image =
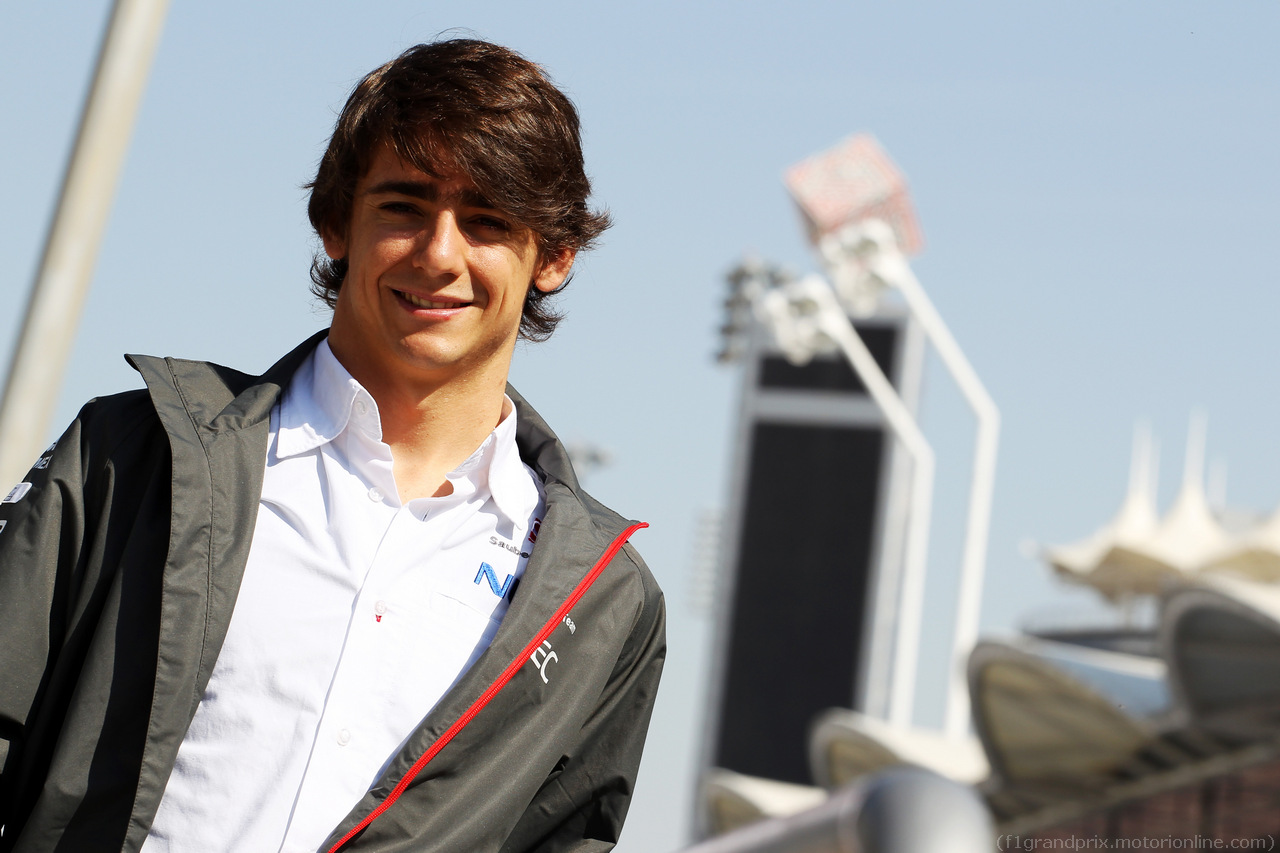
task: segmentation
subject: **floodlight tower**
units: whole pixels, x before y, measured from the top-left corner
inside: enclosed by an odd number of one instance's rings
[[[999,432],[999,411],[908,264],[906,254],[917,252],[922,244],[903,176],[871,136],[862,133],[791,168],[786,175],[787,186],[805,218],[809,235],[842,303],[855,318],[873,310],[887,290],[898,290],[972,409],[978,421],[944,725],[945,732],[956,737],[965,734],[970,716],[964,663],[977,638]],[[910,720],[918,652],[920,607],[908,568],[899,620],[890,719],[900,723]]]
[[[935,466],[933,451],[914,417],[893,386],[850,321],[849,312],[830,282],[813,274],[797,281],[783,280],[780,285],[755,291],[754,299],[758,317],[772,333],[777,344],[794,364],[807,363],[827,342],[834,343],[854,369],[912,462],[909,508],[893,658],[892,689],[889,699],[889,719],[903,727],[911,724],[929,534]]]
[[[922,244],[902,176],[870,137],[861,136],[789,170],[787,179],[826,272],[799,278],[767,263],[749,258],[730,273],[721,360],[742,362],[742,386],[715,601],[716,623],[703,743],[704,783],[720,770],[779,783],[812,783],[810,730],[815,716],[834,707],[851,708],[906,729],[912,724],[934,477],[934,454],[915,417],[925,343],[930,339],[979,415],[979,433],[947,711],[947,735],[964,736],[969,708],[963,665],[973,644],[985,553],[998,414],[904,259]],[[710,827],[710,800],[698,811],[699,835]],[[892,288],[904,295],[893,301],[879,298]]]
[[[811,784],[809,733],[814,717],[832,708],[854,708],[885,716],[892,662],[895,616],[913,495],[919,496],[915,518],[927,524],[932,454],[911,417],[918,394],[924,339],[917,325],[898,304],[859,321],[855,330],[825,279],[817,275],[801,280],[770,264],[749,258],[730,274],[722,360],[741,363],[741,392],[712,602],[717,625],[710,668],[702,762],[706,774],[724,771],[786,783]],[[706,809],[699,809],[700,835],[709,828]],[[923,566],[922,548],[911,559]],[[908,448],[925,464],[915,465]],[[914,537],[922,547],[928,535]],[[913,474],[922,485],[912,489]]]

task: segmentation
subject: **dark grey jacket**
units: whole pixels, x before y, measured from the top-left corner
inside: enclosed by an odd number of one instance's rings
[[[30,473],[28,493],[0,506],[0,815],[5,828],[0,851],[137,851],[145,838],[176,756],[225,636],[255,525],[272,407],[292,373],[323,335],[316,335],[259,378],[201,362],[131,357],[149,389],[91,401]],[[334,814],[335,829],[324,849],[384,851],[604,851],[617,839],[630,798],[665,653],[663,601],[655,580],[625,539],[636,528],[581,491],[563,447],[536,413],[510,389],[518,411],[520,453],[546,485],[546,514],[522,582],[489,649],[431,711],[383,776],[348,815]]]

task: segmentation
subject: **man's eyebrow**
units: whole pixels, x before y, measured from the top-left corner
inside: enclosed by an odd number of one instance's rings
[[[475,207],[496,210],[501,209],[475,188],[467,188],[446,194],[441,193],[438,185],[432,182],[418,181],[390,180],[376,184],[366,189],[367,195],[381,195],[390,194],[403,195],[434,203],[446,201],[469,207]]]

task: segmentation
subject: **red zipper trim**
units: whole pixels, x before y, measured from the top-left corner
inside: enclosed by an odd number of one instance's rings
[[[376,808],[329,849],[328,853],[335,853],[365,829],[391,806],[407,788],[419,772],[503,689],[535,651],[550,635],[582,597],[625,544],[633,533],[650,525],[638,521],[630,526],[612,542],[593,567],[543,627],[529,642],[524,649],[459,719],[446,730],[412,766],[390,793]]]

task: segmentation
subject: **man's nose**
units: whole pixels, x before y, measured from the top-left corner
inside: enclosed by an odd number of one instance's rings
[[[447,210],[439,213],[430,221],[422,237],[422,244],[418,250],[417,264],[430,274],[460,275],[465,266],[464,261],[465,238],[453,213]]]

